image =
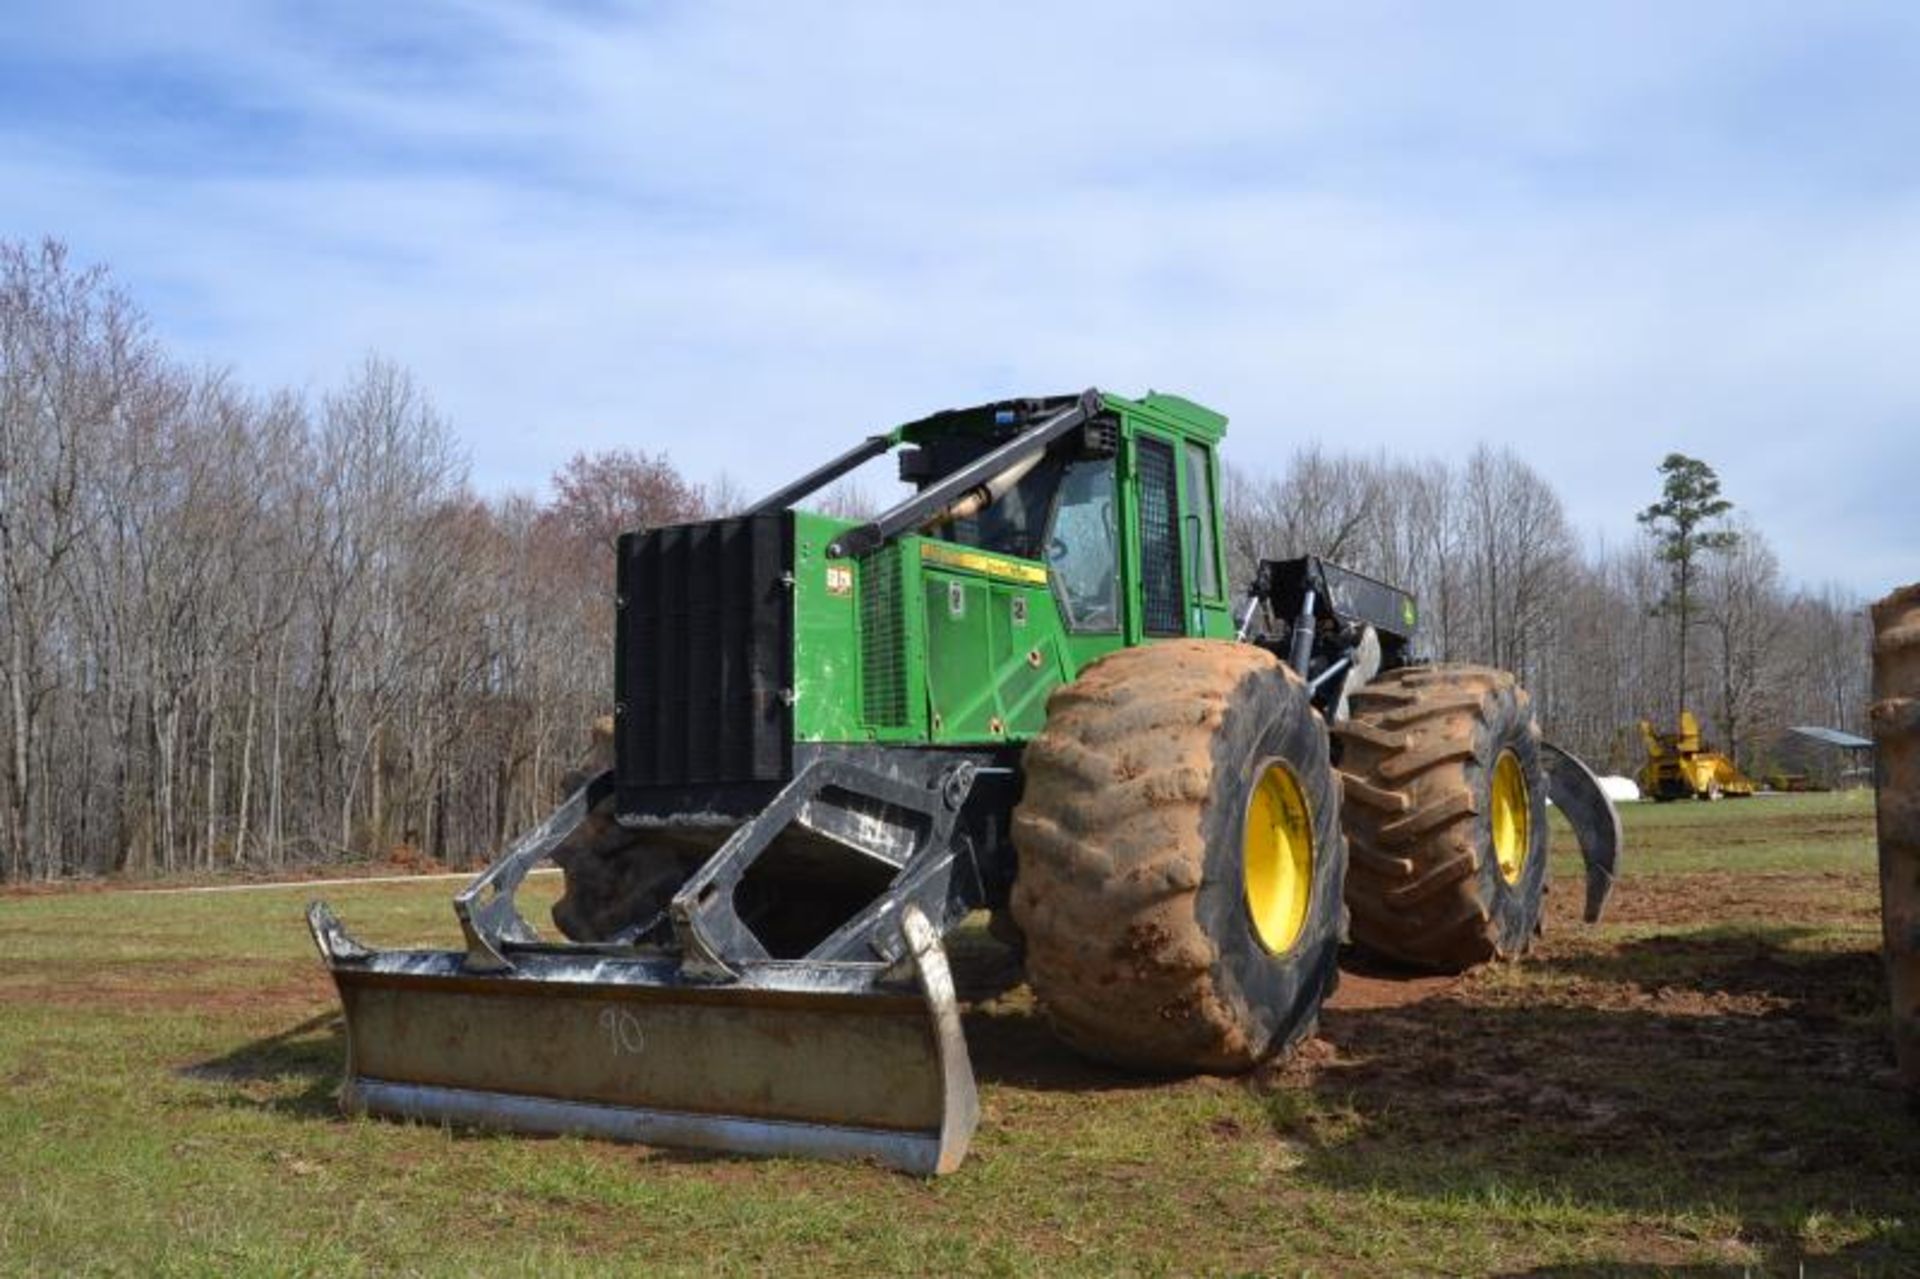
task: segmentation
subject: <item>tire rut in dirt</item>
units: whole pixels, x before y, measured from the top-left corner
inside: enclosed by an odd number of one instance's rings
[[[1336,973],[1345,849],[1338,822],[1339,797],[1325,730],[1300,681],[1267,653],[1251,646],[1193,640],[1164,642],[1109,654],[1050,697],[1046,729],[1026,748],[1025,792],[1011,825],[1020,865],[1010,906],[1025,939],[1028,978],[1057,1032],[1078,1051],[1116,1064],[1153,1070],[1241,1071],[1290,1046],[1308,1032]],[[1260,942],[1248,908],[1243,840],[1252,788],[1271,761],[1280,761],[1298,782],[1314,837],[1310,886],[1297,938],[1277,956]]]
[[[1455,972],[1498,958],[1515,958],[1529,946],[1540,925],[1547,870],[1546,780],[1530,698],[1509,672],[1465,665],[1411,667],[1389,673],[1352,695],[1350,719],[1333,730],[1342,745],[1343,819],[1351,857],[1346,889],[1354,943],[1384,958],[1434,971]],[[1493,832],[1494,773],[1502,755],[1510,753],[1525,785],[1525,852],[1513,882],[1503,875],[1495,854]]]

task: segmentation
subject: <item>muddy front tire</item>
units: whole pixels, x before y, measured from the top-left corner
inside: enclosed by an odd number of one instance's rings
[[[1167,641],[1110,654],[1051,696],[1045,730],[1025,750],[1025,792],[1011,825],[1020,865],[1010,905],[1026,940],[1028,980],[1057,1032],[1081,1053],[1119,1065],[1153,1070],[1235,1072],[1280,1052],[1308,1033],[1336,974],[1346,854],[1326,731],[1298,678],[1260,648],[1214,641]]]
[[[1346,888],[1355,944],[1389,960],[1455,973],[1496,958],[1515,958],[1528,947],[1540,926],[1547,872],[1546,778],[1531,700],[1510,673],[1476,666],[1428,666],[1396,670],[1353,694],[1351,718],[1335,730],[1341,740],[1346,832],[1352,857]]]

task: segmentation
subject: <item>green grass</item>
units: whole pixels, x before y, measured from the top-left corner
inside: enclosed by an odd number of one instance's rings
[[[86,892],[0,899],[0,1269],[8,1273],[312,1274],[827,1273],[1689,1274],[1920,1273],[1920,1127],[1892,1086],[1877,959],[1870,802],[1842,795],[1628,808],[1628,871],[1606,926],[1577,923],[1577,862],[1559,846],[1551,927],[1537,955],[1398,1006],[1329,1008],[1319,1044],[1262,1080],[1141,1081],[1081,1063],[1052,1041],[1022,988],[970,1008],[967,1023],[985,1110],[972,1155],[959,1174],[930,1184],[869,1168],[703,1158],[589,1142],[500,1137],[339,1118],[332,1101],[343,1050],[330,990],[304,931],[301,890],[195,896]],[[358,935],[383,943],[451,943],[450,883],[324,889]],[[991,958],[981,937],[955,945],[961,966]]]
[[[1709,803],[1696,801],[1642,802],[1619,806],[1630,851],[1628,870],[1634,876],[1686,872],[1730,873],[1763,871],[1871,873],[1875,863],[1872,791],[1854,790],[1845,792],[1756,796]],[[1568,854],[1574,849],[1570,834],[1556,816],[1553,825]]]

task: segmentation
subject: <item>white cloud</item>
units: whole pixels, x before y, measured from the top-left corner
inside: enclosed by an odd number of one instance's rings
[[[759,489],[874,426],[968,399],[1082,386],[1177,389],[1232,413],[1238,459],[1276,464],[1302,440],[1427,454],[1507,442],[1556,478],[1581,525],[1625,537],[1669,448],[1708,457],[1798,574],[1876,589],[1920,564],[1920,528],[1883,475],[1920,473],[1910,356],[1920,264],[1913,185],[1887,184],[1918,104],[1887,51],[1913,48],[1912,19],[1759,5],[1371,5],[840,6],[704,4],[617,11],[479,1],[446,5],[287,11],[220,5],[195,14],[79,5],[13,33],[3,51],[137,81],[162,69],[199,89],[175,115],[71,102],[52,118],[12,102],[0,122],[0,234],[55,233],[119,269],[177,343],[257,380],[324,384],[373,346],[415,367],[459,425],[486,485],[535,485],[576,448],[663,446],[698,477],[724,468]]]

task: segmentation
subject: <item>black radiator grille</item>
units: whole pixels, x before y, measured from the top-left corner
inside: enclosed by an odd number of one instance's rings
[[[905,642],[905,603],[900,546],[894,541],[861,559],[859,612],[863,719],[873,727],[906,727],[908,718]]]
[[[792,516],[784,512],[656,529],[620,538],[615,680],[617,705],[616,772],[623,793],[637,788],[783,780],[790,770],[792,730],[789,700],[792,645],[791,601],[786,579],[792,565]]]

